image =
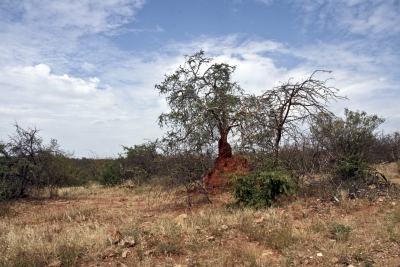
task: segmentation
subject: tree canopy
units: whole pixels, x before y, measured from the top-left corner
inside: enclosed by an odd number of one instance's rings
[[[244,92],[237,83],[232,81],[232,75],[235,71],[235,67],[225,63],[212,63],[212,59],[204,56],[204,51],[199,51],[193,55],[185,57],[186,61],[184,65],[179,67],[173,74],[165,75],[165,79],[162,83],[155,86],[159,91],[160,95],[164,96],[171,111],[159,115],[158,121],[160,126],[168,126],[170,130],[167,133],[164,139],[170,146],[175,148],[183,144],[189,145],[191,149],[203,152],[218,139],[219,157],[231,157],[231,148],[228,142],[228,135],[232,128],[237,127],[244,114],[245,97]]]
[[[235,68],[226,63],[212,63],[212,59],[205,57],[204,51],[199,51],[193,55],[185,57],[185,64],[177,69],[173,74],[165,75],[165,79],[162,83],[155,86],[165,98],[170,110],[160,115],[158,121],[161,127],[168,126],[169,130],[163,139],[170,147],[176,149],[189,146],[193,150],[202,152],[218,140],[218,157],[229,158],[233,153],[227,137],[233,128],[237,128],[240,135],[239,142],[242,148],[262,149],[272,153],[276,160],[282,140],[294,140],[298,134],[302,131],[304,123],[309,122],[318,114],[333,115],[328,106],[329,102],[347,98],[337,95],[338,89],[327,85],[327,80],[320,80],[315,77],[318,73],[331,71],[317,70],[307,78],[299,82],[293,82],[292,79],[264,92],[258,96],[247,94],[232,78]]]

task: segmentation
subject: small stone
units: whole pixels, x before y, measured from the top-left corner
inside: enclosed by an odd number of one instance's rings
[[[102,257],[103,259],[110,258],[114,257],[118,255],[118,252],[116,250],[112,249],[109,249],[107,250],[102,253]]]
[[[229,227],[226,225],[222,225],[221,228],[223,230],[227,230]]]
[[[370,189],[375,189],[376,187],[376,185],[371,185],[367,187]]]
[[[112,245],[118,244],[121,240],[123,236],[122,235],[119,231],[109,231],[109,235],[108,236],[109,240]]]
[[[317,253],[318,258],[319,257],[322,257],[324,255],[321,253]]]
[[[331,260],[332,265],[333,264],[335,264],[340,261],[339,260],[337,257],[333,257]]]
[[[264,217],[260,217],[262,218],[257,219],[256,218],[253,222],[257,224],[260,223],[262,223],[264,221]]]
[[[133,237],[132,236],[128,236],[124,241],[124,243],[123,243],[125,247],[133,247],[135,245],[135,241]]]
[[[377,200],[378,202],[382,202],[385,201],[381,198],[378,198]]]
[[[346,267],[353,267],[355,266],[351,264]]]
[[[262,257],[267,257],[274,254],[274,252],[270,250],[266,250],[266,251],[262,253]]]
[[[391,202],[391,205],[394,206],[396,205],[396,202]]]
[[[129,250],[123,250],[122,253],[121,257],[122,255],[122,258],[126,258],[129,252]]]

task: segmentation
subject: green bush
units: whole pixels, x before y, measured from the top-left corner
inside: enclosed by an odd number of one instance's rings
[[[107,186],[115,186],[123,183],[124,179],[123,175],[122,175],[117,163],[118,162],[110,161],[105,164],[101,170],[99,180],[100,184]]]
[[[353,229],[352,227],[348,226],[335,222],[334,221],[330,227],[330,231],[334,239],[338,241],[347,241],[350,233]]]
[[[236,204],[258,208],[262,208],[267,206],[271,206],[275,200],[280,195],[290,195],[294,193],[296,189],[296,185],[294,181],[290,179],[288,172],[284,171],[263,171],[257,172],[244,176],[243,175],[234,177],[231,182],[233,186],[234,195],[236,199]]]
[[[334,174],[338,176],[340,178],[344,180],[347,180],[357,176],[364,177],[365,175],[365,171],[368,167],[368,163],[367,163],[363,160],[362,155],[350,155],[341,160],[336,163],[333,169]]]

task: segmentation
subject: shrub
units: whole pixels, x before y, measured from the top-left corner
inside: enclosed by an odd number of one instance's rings
[[[232,180],[234,195],[236,199],[236,204],[258,208],[262,208],[267,206],[271,206],[275,200],[280,195],[290,195],[294,193],[296,188],[295,182],[289,178],[288,172],[284,171],[269,171],[271,172],[262,171],[253,173],[246,176],[241,175],[233,178]]]
[[[365,177],[365,171],[368,167],[368,163],[367,163],[363,160],[361,155],[351,155],[346,157],[342,160],[336,163],[333,169],[334,174],[338,176],[340,178],[344,180],[347,180],[357,176]]]
[[[124,179],[118,167],[118,166],[117,162],[111,161],[105,164],[101,170],[99,180],[100,184],[107,186],[115,186],[123,183]]]
[[[350,233],[353,229],[353,228],[344,225],[336,222],[333,222],[330,228],[330,231],[334,239],[338,241],[347,241],[348,238]]]

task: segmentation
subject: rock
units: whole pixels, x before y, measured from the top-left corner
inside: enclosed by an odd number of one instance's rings
[[[355,266],[351,264],[346,267],[353,267]]]
[[[254,223],[259,224],[257,223],[262,223],[264,221],[264,217],[261,217],[261,218],[253,220]]]
[[[261,257],[267,257],[274,254],[274,252],[270,250],[266,250],[266,251],[262,253]]]
[[[123,257],[121,258],[126,258],[129,253],[130,253],[129,250],[125,250],[127,249],[123,250],[121,256]]]
[[[334,264],[338,263],[339,261],[340,260],[336,257],[334,257],[331,259],[331,263]]]
[[[321,253],[317,253],[318,258],[319,257],[322,257],[324,255]]]
[[[179,215],[174,219],[174,222],[181,226],[183,226],[185,221],[187,218],[187,214],[184,213]]]
[[[377,202],[383,202],[384,201],[383,198],[379,198],[378,197]]]
[[[122,235],[119,231],[109,231],[109,235],[108,236],[109,240],[112,245],[118,244],[122,239],[123,236]]]
[[[394,206],[396,205],[396,202],[391,202],[391,205]]]
[[[107,249],[109,250],[104,251],[101,256],[104,259],[114,257],[118,255],[118,252],[116,250],[112,249]]]
[[[128,236],[124,241],[124,243],[123,241],[124,246],[128,248],[129,247],[133,247],[135,245],[135,241],[133,237],[132,236]]]
[[[373,184],[367,187],[370,189],[371,189],[371,190],[376,188],[376,185]]]
[[[226,225],[221,225],[221,229],[223,230],[227,230],[229,227]]]

